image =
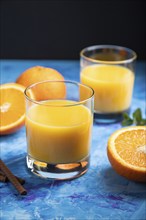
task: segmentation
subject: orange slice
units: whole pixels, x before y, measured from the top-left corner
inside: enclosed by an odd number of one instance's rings
[[[25,104],[24,93],[25,87],[16,83],[6,83],[8,84],[4,84],[0,85],[0,134],[3,135],[13,133],[23,126],[25,122]]]
[[[146,126],[133,126],[124,128],[118,130],[112,134],[108,141],[107,154],[110,162],[113,167],[117,173],[131,180],[143,182],[146,182]]]

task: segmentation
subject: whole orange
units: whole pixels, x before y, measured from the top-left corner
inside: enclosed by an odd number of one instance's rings
[[[49,80],[50,81],[64,81],[64,78],[61,73],[60,73],[56,70],[55,69],[41,66],[35,66],[26,70],[17,78],[16,82],[26,87],[27,87],[35,83],[36,83]],[[51,99],[57,99],[64,98],[66,93],[65,84],[63,83],[59,84],[52,83],[54,84],[40,84],[42,85],[38,86],[39,90],[39,92],[35,91],[35,98],[38,102],[40,100]]]

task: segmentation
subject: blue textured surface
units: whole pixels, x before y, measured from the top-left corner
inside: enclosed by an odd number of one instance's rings
[[[24,127],[14,134],[0,137],[1,157],[12,171],[16,175],[20,176],[26,180],[25,187],[28,191],[27,196],[19,196],[18,194],[10,183],[0,183],[1,205],[1,220],[13,220],[11,219],[22,220],[48,219],[55,220],[142,220],[146,219],[146,185],[130,181],[116,174],[111,167],[106,154],[106,147],[109,136],[117,129],[121,127],[120,123],[108,125],[94,125],[93,129],[91,155],[91,164],[87,173],[80,178],[70,181],[53,181],[43,180],[35,176],[29,172],[26,167],[25,157],[26,153],[26,144],[25,129]],[[32,66],[39,65],[48,66],[56,69],[62,73],[66,79],[79,81],[79,61],[42,61],[33,61],[2,60],[0,63],[0,79],[1,83],[13,82],[24,70]],[[146,94],[146,62],[137,62],[136,71],[136,77],[133,98],[131,111],[134,111],[138,107],[142,108],[144,115],[146,112],[145,102]]]

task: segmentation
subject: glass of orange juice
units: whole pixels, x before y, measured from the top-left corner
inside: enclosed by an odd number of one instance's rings
[[[85,173],[88,169],[89,165],[90,154],[91,136],[93,120],[93,101],[94,91],[89,87],[76,82],[68,81],[44,81],[32,85],[26,88],[25,92],[26,102],[26,125],[27,147],[27,167],[35,174],[41,177],[55,179],[70,179],[78,177]]]
[[[132,50],[124,47],[112,45],[98,45],[94,46],[91,46],[83,49],[80,53],[80,78],[82,83],[91,87],[92,87],[95,93],[94,114],[94,118],[95,122],[100,123],[113,123],[122,120],[122,116],[123,112],[129,112],[131,102],[134,83],[134,64],[137,57],[136,53]]]

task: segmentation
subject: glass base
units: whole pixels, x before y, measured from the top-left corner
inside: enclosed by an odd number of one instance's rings
[[[64,180],[73,179],[79,177],[87,172],[89,165],[89,161],[90,157],[89,156],[80,161],[72,163],[64,164],[49,164],[44,162],[38,161],[28,155],[27,155],[28,156],[26,158],[28,170],[29,168],[31,172],[40,177],[48,179]]]
[[[101,123],[106,124],[115,123],[123,120],[123,113],[128,113],[129,115],[130,109],[124,111],[123,112],[111,113],[102,113],[94,112],[94,122],[96,123],[103,124]]]

